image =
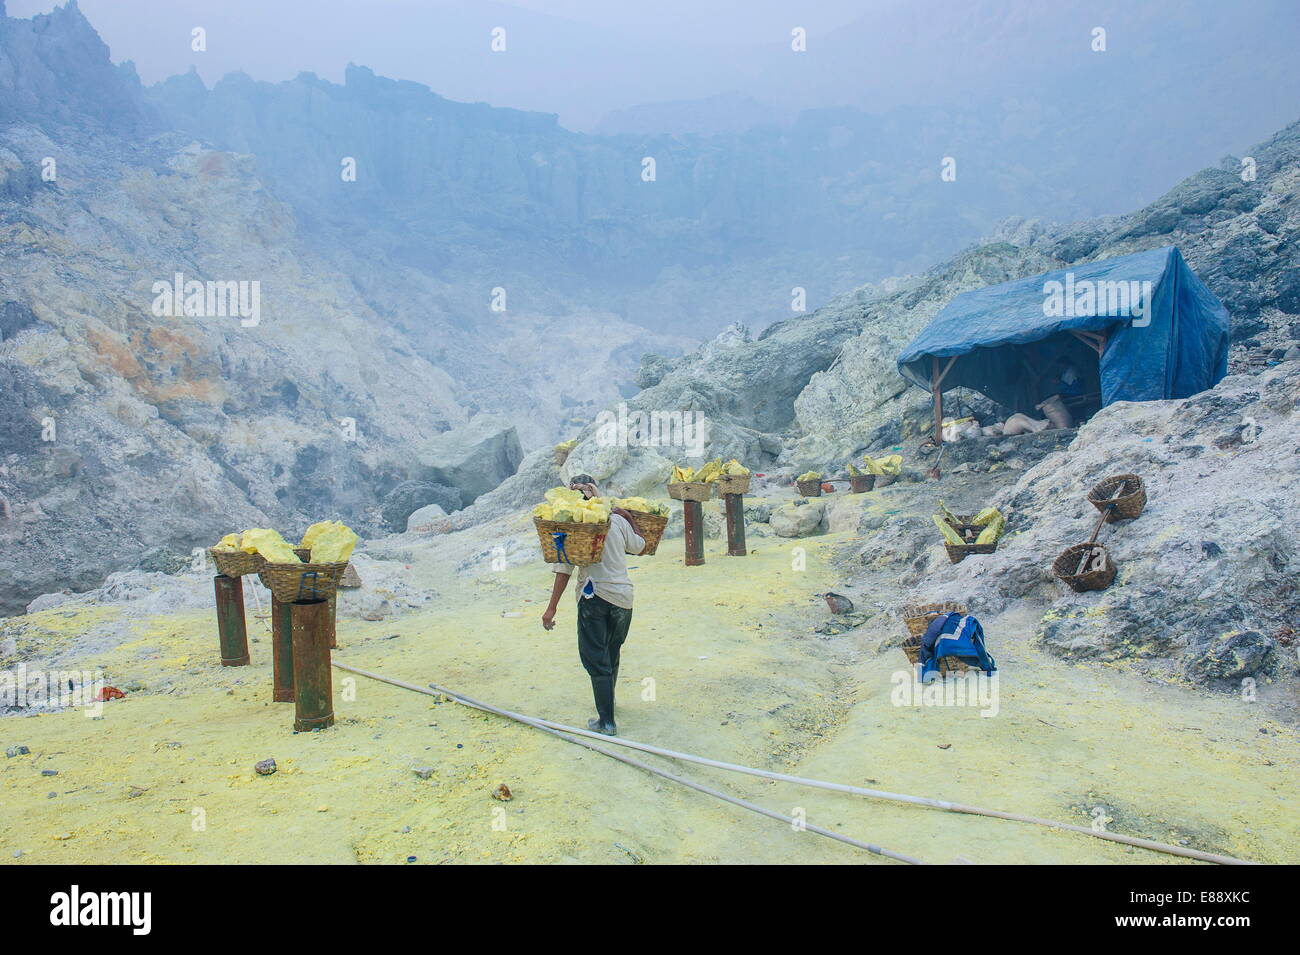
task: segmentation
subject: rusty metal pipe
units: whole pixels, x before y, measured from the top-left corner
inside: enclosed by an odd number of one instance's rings
[[[271,610],[272,632],[273,685],[273,702],[295,702],[294,670],[291,623],[291,604],[280,601],[273,593]]]
[[[696,566],[705,564],[703,542],[704,533],[701,502],[695,501],[683,501],[685,553],[685,566]]]
[[[728,493],[724,495],[728,538],[728,556],[746,556],[748,552],[746,543],[743,501],[743,495],[739,493]]]
[[[217,622],[222,667],[245,666],[251,664],[247,638],[242,578],[215,575],[214,582]]]
[[[313,601],[296,601],[290,605],[294,680],[296,698],[294,730],[302,732],[326,728],[334,724],[330,651],[328,639],[330,609],[328,600],[322,599]]]

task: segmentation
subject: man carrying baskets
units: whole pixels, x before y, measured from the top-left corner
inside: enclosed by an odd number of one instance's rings
[[[576,569],[578,573],[577,588],[577,622],[579,653],[583,665],[590,677],[598,716],[588,721],[589,729],[607,735],[618,734],[614,718],[614,696],[622,646],[627,636],[632,616],[633,586],[627,572],[626,554],[642,554],[645,542],[632,515],[624,508],[613,508],[600,562],[581,566],[559,563],[552,565],[555,577],[549,604],[542,617],[543,628],[551,631],[560,599]],[[573,477],[569,488],[580,491],[588,499],[600,496],[593,477],[583,474]]]

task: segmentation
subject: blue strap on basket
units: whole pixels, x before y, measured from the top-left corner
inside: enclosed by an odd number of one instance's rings
[[[562,531],[552,531],[552,537],[556,547],[557,555],[557,560],[562,563],[571,563],[565,550],[565,542],[567,537],[567,533]]]
[[[317,588],[318,578],[318,571],[306,571],[300,574],[298,595],[296,599],[300,601],[307,600],[316,600],[321,599]]]

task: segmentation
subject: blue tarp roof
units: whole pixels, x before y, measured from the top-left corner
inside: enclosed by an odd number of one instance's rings
[[[944,391],[961,386],[978,390],[1012,410],[1032,412],[1034,404],[1050,394],[1051,369],[1061,355],[1074,362],[1097,353],[1066,332],[1104,333],[1106,340],[1092,388],[1100,391],[1100,403],[1186,397],[1214,386],[1226,374],[1230,319],[1225,308],[1186,263],[1177,248],[1167,247],[1089,263],[963,293],[952,300],[898,357],[898,370],[906,379],[929,391],[936,358]]]

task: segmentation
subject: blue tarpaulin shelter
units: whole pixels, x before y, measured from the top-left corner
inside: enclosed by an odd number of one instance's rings
[[[942,418],[942,392],[959,386],[977,390],[1010,409],[1032,414],[1037,403],[1059,391],[1060,369],[1073,366],[1082,380],[1079,397],[1102,407],[1113,402],[1186,397],[1214,386],[1226,374],[1230,317],[1222,304],[1185,262],[1177,248],[1167,247],[1089,263],[963,293],[952,300],[898,357],[898,370],[907,380],[935,394],[936,418]]]

